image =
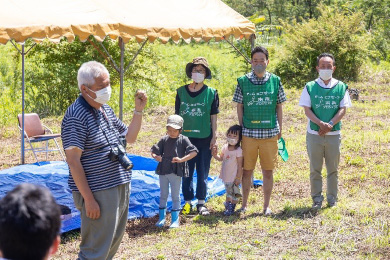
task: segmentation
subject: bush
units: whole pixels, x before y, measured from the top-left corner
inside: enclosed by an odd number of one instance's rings
[[[314,79],[319,76],[316,70],[316,57],[323,52],[331,53],[335,56],[337,68],[335,72],[334,77],[347,82],[357,80],[360,68],[367,56],[367,36],[364,32],[361,13],[350,14],[328,7],[320,6],[321,16],[317,19],[312,19],[304,23],[291,25],[285,24],[286,33],[283,37],[284,43],[277,54],[279,58],[275,68],[275,73],[280,76],[286,87],[296,87],[300,88],[304,87],[305,83]]]

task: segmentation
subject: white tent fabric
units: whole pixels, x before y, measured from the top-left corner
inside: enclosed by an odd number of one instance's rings
[[[139,43],[147,39],[151,42],[158,38],[164,43],[171,39],[177,43],[181,38],[188,42],[192,39],[208,41],[213,38],[220,40],[231,35],[237,38],[243,37],[248,38],[255,32],[254,24],[219,0],[94,0],[35,0],[31,1],[21,0],[0,0],[0,43],[4,44],[12,39],[20,43],[24,42],[27,38],[32,38],[38,42],[46,38],[52,41],[58,41],[65,36],[70,42],[78,35],[83,42],[92,34],[101,42],[107,35],[113,39],[121,37],[126,44],[134,36]]]

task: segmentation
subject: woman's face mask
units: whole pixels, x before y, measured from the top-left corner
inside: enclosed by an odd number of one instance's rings
[[[202,73],[192,72],[192,76],[191,78],[195,81],[193,82],[199,83],[203,82],[205,78],[205,75]]]
[[[111,94],[112,90],[110,86],[108,86],[100,90],[96,91],[96,92],[90,89],[89,90],[94,93],[96,94],[96,98],[92,99],[96,102],[102,104],[102,105],[107,103],[110,99]]]

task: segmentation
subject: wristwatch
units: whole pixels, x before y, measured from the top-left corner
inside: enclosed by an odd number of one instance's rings
[[[328,122],[332,127],[334,126],[334,122],[332,120]]]

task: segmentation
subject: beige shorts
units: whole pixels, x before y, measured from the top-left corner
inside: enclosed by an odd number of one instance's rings
[[[244,170],[254,170],[257,162],[257,157],[259,157],[262,170],[274,170],[277,165],[278,145],[277,144],[278,138],[277,134],[276,136],[266,139],[257,139],[243,136],[242,141],[242,145],[244,161]]]

